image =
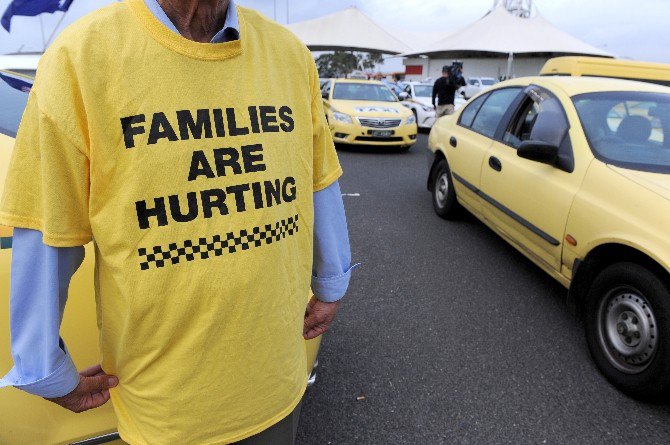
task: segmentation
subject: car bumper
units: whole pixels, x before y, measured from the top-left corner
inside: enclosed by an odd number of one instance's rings
[[[416,142],[418,129],[416,124],[406,125],[402,125],[398,127],[386,129],[377,129],[369,128],[356,124],[335,122],[330,124],[330,128],[335,142],[339,144],[364,145],[381,146],[408,146],[412,145]],[[392,131],[391,136],[380,137],[374,136],[374,131]]]

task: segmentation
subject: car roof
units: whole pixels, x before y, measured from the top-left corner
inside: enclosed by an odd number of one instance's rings
[[[643,82],[621,79],[582,76],[578,77],[568,76],[535,76],[509,80],[498,84],[494,88],[509,86],[525,86],[533,84],[561,90],[569,96],[575,96],[580,94],[598,92],[621,91],[633,91],[670,94],[670,88],[655,84]]]
[[[38,63],[42,55],[35,53],[24,53],[22,54],[10,54],[0,55],[0,69],[33,70],[37,70]]]
[[[382,85],[384,84],[380,81],[371,80],[353,79],[349,79],[337,78],[339,79],[334,79],[332,80],[336,83],[365,83]]]

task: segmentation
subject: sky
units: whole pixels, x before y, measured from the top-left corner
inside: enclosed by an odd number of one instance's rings
[[[534,0],[539,13],[559,28],[592,45],[606,50],[619,57],[670,63],[670,32],[667,27],[670,20],[670,0]],[[295,22],[314,18],[352,6],[357,7],[405,41],[420,39],[423,46],[438,40],[440,36],[475,21],[484,15],[493,6],[493,0],[406,0],[402,1],[370,0],[237,0],[238,4],[256,9],[282,23]],[[42,21],[44,32],[44,40],[47,40],[63,14],[44,14],[40,17],[15,17],[12,22],[12,32],[8,33],[0,27],[0,54],[22,51],[39,51],[43,48]],[[75,0],[70,10],[56,32],[83,15],[113,0]],[[12,1],[0,0],[0,15]]]

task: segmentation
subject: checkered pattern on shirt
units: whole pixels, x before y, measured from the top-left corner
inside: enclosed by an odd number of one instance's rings
[[[196,240],[186,240],[182,244],[172,243],[167,246],[155,246],[151,249],[143,248],[138,249],[141,271],[149,270],[153,265],[157,268],[163,268],[170,265],[175,265],[196,260],[205,260],[226,254],[230,254],[278,242],[298,232],[298,214],[296,216],[270,224],[238,232],[230,232],[225,235],[216,235],[211,238],[200,238]]]

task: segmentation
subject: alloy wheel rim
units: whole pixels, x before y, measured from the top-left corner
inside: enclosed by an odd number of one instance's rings
[[[648,368],[657,352],[659,340],[657,323],[651,306],[639,291],[630,287],[619,287],[610,291],[600,304],[598,312],[598,334],[600,345],[610,363],[621,372],[628,374],[639,374]]]

